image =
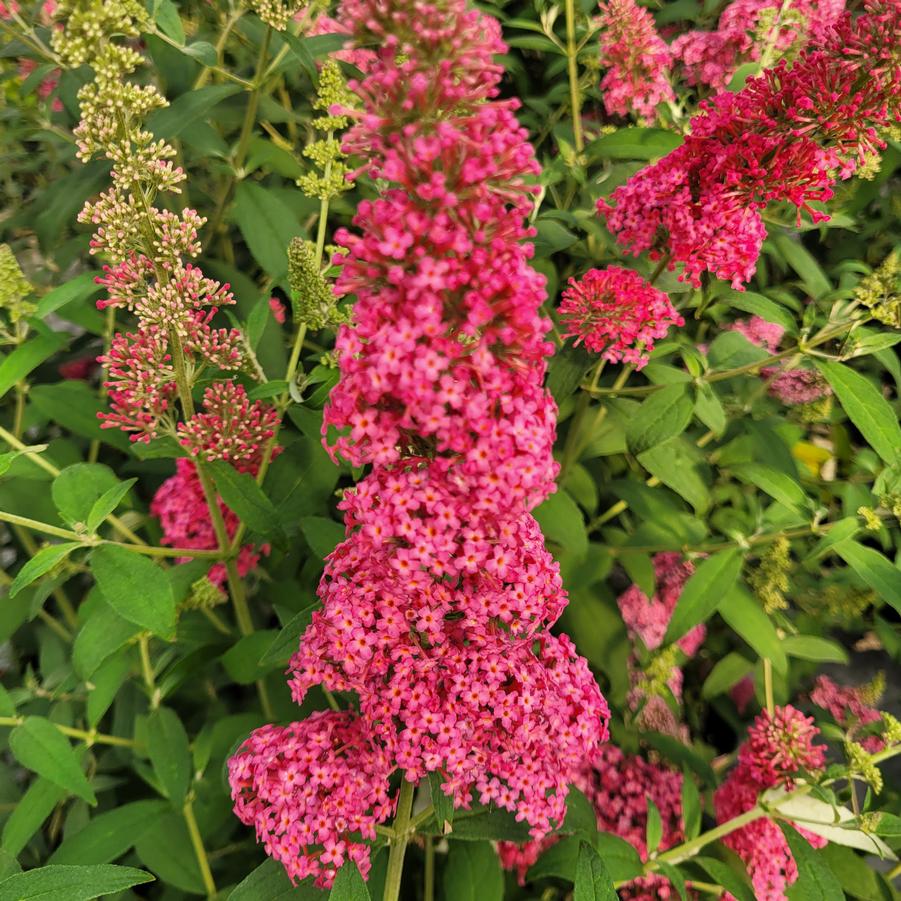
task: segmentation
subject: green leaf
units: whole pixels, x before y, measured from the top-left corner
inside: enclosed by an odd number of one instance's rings
[[[52,569],[76,549],[83,546],[80,542],[64,542],[59,544],[50,545],[41,549],[22,566],[10,586],[9,593],[10,598],[15,597],[21,590]]]
[[[147,735],[147,748],[151,763],[164,792],[174,806],[180,810],[184,802],[191,780],[191,761],[188,736],[177,714],[169,708],[159,707],[148,716],[146,729]]]
[[[837,544],[855,536],[861,529],[860,521],[855,515],[837,521],[819,540],[812,550],[808,553],[803,562],[806,564],[816,560]]]
[[[228,897],[228,901],[320,901],[325,897],[325,893],[311,885],[303,883],[293,887],[282,865],[270,858],[254,870],[232,890]]]
[[[686,840],[692,839],[699,835],[701,827],[701,801],[698,789],[693,777],[686,767],[683,771],[682,789],[681,793],[683,830]]]
[[[233,217],[251,253],[266,275],[278,282],[287,275],[287,248],[292,238],[303,233],[292,210],[274,193],[256,182],[242,181],[237,187],[233,208]]]
[[[133,445],[122,431],[111,429],[102,430],[96,413],[106,409],[92,389],[85,382],[72,380],[53,384],[37,384],[30,390],[29,397],[32,405],[45,417],[58,426],[69,430],[80,436],[97,440],[126,452],[130,451]]]
[[[704,475],[706,468],[700,451],[683,436],[678,436],[639,455],[638,462],[649,472],[691,504],[697,514],[704,514],[711,504],[710,492]]]
[[[884,556],[877,551],[852,540],[846,540],[836,544],[833,549],[855,572],[860,578],[884,600],[901,613],[901,570]]]
[[[52,498],[63,519],[71,525],[78,523],[84,524],[97,500],[110,490],[117,488],[119,484],[114,472],[104,464],[76,463],[63,469],[54,480],[51,487]]]
[[[173,811],[155,819],[135,843],[135,852],[143,865],[153,872],[169,889],[173,887],[192,894],[206,895],[200,871],[183,815]]]
[[[743,335],[735,331],[726,331],[718,334],[711,343],[707,351],[708,362],[714,370],[726,370],[759,362],[765,359],[770,355],[759,346],[753,344]]]
[[[96,804],[96,798],[70,743],[51,722],[41,717],[30,716],[12,731],[9,737],[10,748],[18,761],[23,766],[91,804]]]
[[[708,700],[727,691],[734,685],[753,670],[754,664],[741,655],[735,652],[731,652],[716,663],[703,684],[701,694],[704,699]]]
[[[784,674],[787,670],[787,661],[783,647],[773,623],[756,600],[740,585],[734,585],[723,593],[723,602],[718,605],[717,611],[726,623],[752,647],[761,658],[770,660],[777,671]]]
[[[786,890],[789,901],[844,901],[844,894],[837,879],[827,867],[818,859],[810,845],[793,827],[783,822],[776,823],[784,834],[798,867],[798,880]]]
[[[139,631],[140,627],[122,618],[104,603],[94,610],[77,635],[73,646],[72,663],[77,674],[84,680],[89,680],[108,657],[116,652]]]
[[[268,669],[281,664],[287,663],[291,656],[297,651],[300,638],[311,623],[313,614],[320,606],[318,599],[296,613],[292,617],[279,632],[259,660],[259,665]]]
[[[195,59],[203,65],[207,67],[211,67],[216,65],[218,61],[218,57],[215,47],[207,41],[196,41],[182,48],[183,53]]]
[[[626,440],[629,451],[636,455],[655,447],[682,433],[691,421],[694,407],[690,396],[683,383],[667,386],[651,395],[643,402],[634,416],[628,423],[626,429]]]
[[[453,839],[465,841],[497,841],[501,840],[521,843],[529,840],[529,828],[527,823],[517,821],[514,815],[505,810],[483,808],[471,811],[457,811],[454,818]],[[443,836],[443,831],[434,818],[425,824],[423,831],[427,834]]]
[[[694,414],[717,436],[721,436],[725,431],[727,424],[727,417],[722,403],[713,387],[705,382],[700,382],[697,387],[694,410]]]
[[[797,333],[797,325],[795,319],[789,311],[779,304],[760,294],[752,292],[740,292],[736,290],[730,290],[717,298],[717,302],[726,304],[730,307],[744,311],[760,317],[769,322],[779,325],[787,332],[791,334]]]
[[[844,664],[849,663],[849,656],[846,650],[836,642],[822,637],[806,635],[791,635],[784,638],[782,642],[783,649],[788,656],[811,661]]]
[[[160,30],[178,44],[183,45],[185,41],[185,34],[177,8],[171,0],[155,0],[154,19]]]
[[[135,886],[153,881],[154,877],[148,873],[134,868],[104,864],[106,865],[74,866],[51,865],[16,874],[0,882],[0,901],[30,901],[35,898],[44,901],[91,901],[96,898],[121,892]]]
[[[527,871],[527,882],[533,882],[545,878],[558,878],[574,882],[580,847],[583,839],[577,836],[570,836],[556,842],[549,848],[542,853],[534,865]]]
[[[745,463],[730,466],[731,470],[739,479],[747,484],[761,489],[783,505],[797,511],[809,506],[809,501],[803,489],[799,483],[788,475],[771,467],[755,463]]]
[[[273,630],[258,630],[239,639],[219,660],[232,680],[240,684],[251,684],[264,676],[275,664],[262,665],[261,660],[272,645],[277,633]],[[295,635],[295,651],[299,640],[299,635]]]
[[[833,843],[857,849],[884,859],[897,860],[896,855],[880,837],[856,827],[858,817],[847,807],[826,802],[808,794],[789,798],[783,788],[768,790],[763,796],[766,801],[774,804],[786,820],[796,821],[803,824],[804,829],[822,837]]]
[[[248,473],[235,470],[231,465],[223,461],[215,461],[206,465],[214,479],[217,491],[225,503],[247,526],[253,532],[264,537],[280,537],[282,533],[275,507],[256,482],[255,478]]]
[[[355,862],[348,859],[337,873],[329,897],[330,901],[371,901],[371,896]]]
[[[110,488],[101,495],[92,505],[85,522],[88,532],[93,534],[99,526],[117,507],[128,492],[138,480],[135,478],[131,478]]]
[[[502,901],[504,894],[504,881],[498,857],[491,845],[486,842],[452,842],[450,849],[450,854],[444,872],[443,884],[445,897],[457,901]]]
[[[213,108],[225,99],[241,91],[241,86],[236,84],[224,84],[207,86],[184,93],[164,109],[159,110],[148,116],[147,127],[156,137],[170,140],[178,136],[188,125],[203,120]]]
[[[569,247],[579,240],[578,236],[572,232],[559,222],[552,219],[543,218],[538,220],[536,224],[537,232],[535,243],[536,252],[539,256],[546,257]]]
[[[703,560],[686,583],[676,603],[664,640],[668,644],[680,638],[693,627],[703,622],[713,614],[736,583],[742,567],[742,555],[736,547],[719,552]]]
[[[127,804],[98,815],[87,822],[85,826],[71,836],[67,834],[63,842],[49,858],[50,864],[101,864],[110,863],[125,854],[152,823],[154,818],[166,811],[166,801],[142,800]]]
[[[447,833],[451,831],[454,813],[453,800],[441,790],[444,779],[439,772],[431,771],[429,775],[430,798],[434,809],[436,822],[443,832]]]
[[[91,557],[91,569],[104,598],[112,609],[124,619],[168,640],[174,637],[176,618],[175,604],[171,586],[163,570],[144,556],[113,545],[102,545],[95,549]]]
[[[616,901],[617,897],[612,881],[601,855],[590,845],[583,842],[580,848],[574,884],[573,901]]]
[[[891,464],[897,459],[901,450],[901,426],[891,406],[876,387],[865,377],[849,367],[838,362],[815,360],[816,366],[827,380],[838,398],[845,412],[870,446],[885,462]]]
[[[565,490],[559,489],[532,512],[547,539],[557,544],[577,557],[583,557],[588,551],[588,538],[582,513],[575,501]]]
[[[3,850],[14,856],[18,856],[41,826],[66,795],[65,790],[49,780],[39,777],[29,787],[4,824],[0,844]]]
[[[770,236],[774,243],[794,271],[799,275],[806,290],[815,300],[832,291],[833,286],[816,260],[796,238],[783,233]]]
[[[659,810],[650,797],[647,797],[646,845],[649,853],[656,851],[659,847],[663,832],[662,820]]]
[[[303,516],[300,521],[301,529],[306,540],[313,552],[319,559],[323,559],[331,553],[340,542],[344,541],[346,536],[344,525],[324,516]]]
[[[10,389],[61,348],[69,338],[64,334],[55,333],[47,335],[37,335],[19,346],[0,363],[0,399],[4,396]]]
[[[629,842],[614,834],[603,832],[597,835],[593,844],[597,849],[605,863],[611,878],[618,881],[631,879],[641,874],[643,867],[642,861],[635,848]]]
[[[86,299],[92,295],[100,292],[101,288],[96,282],[97,273],[91,272],[83,272],[74,278],[48,292],[38,303],[36,313],[37,318],[43,320],[52,313],[73,301]]]
[[[663,156],[675,149],[682,143],[682,138],[670,130],[654,128],[629,127],[618,129],[609,135],[605,135],[589,143],[586,149],[586,155],[590,161],[605,159],[626,160],[653,160]]]
[[[714,858],[699,856],[691,859],[692,864],[699,866],[711,877],[712,881],[726,889],[738,901],[756,901],[751,885],[734,870],[725,863]]]

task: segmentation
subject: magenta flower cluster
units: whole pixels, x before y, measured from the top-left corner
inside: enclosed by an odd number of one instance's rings
[[[558,310],[564,337],[576,337],[575,345],[583,343],[587,350],[600,354],[609,362],[626,362],[641,368],[645,365],[656,340],[665,336],[670,326],[680,327],[685,324],[665,293],[655,288],[636,272],[613,266],[603,270],[591,269],[579,280],[571,278],[568,286],[562,293],[562,299]]]
[[[602,30],[599,41],[600,63],[606,70],[600,85],[607,114],[625,116],[633,111],[643,124],[653,124],[658,103],[675,100],[675,95],[668,75],[673,53],[658,34],[651,14],[633,0],[601,0],[599,22]]]
[[[822,42],[845,9],[845,0],[794,0],[790,7],[783,7],[780,0],[735,0],[724,7],[716,29],[712,31],[693,30],[677,37],[671,46],[672,55],[681,64],[683,77],[690,85],[705,85],[720,91],[727,86],[740,65],[760,60],[767,48],[781,56],[798,49],[809,41]]]
[[[864,15],[843,17],[820,43],[810,43],[792,64],[783,59],[735,93],[725,92],[702,104],[702,112],[691,121],[691,132],[683,144],[653,165],[642,169],[597,206],[620,245],[636,255],[648,250],[653,259],[665,257],[671,270],[681,263],[681,277],[699,287],[702,273],[708,272],[741,290],[753,276],[766,231],[760,212],[772,201],[785,201],[809,213],[815,223],[829,217],[809,205],[832,198],[834,183],[851,175],[884,144],[877,131],[898,123],[901,74],[893,53],[901,20],[901,9],[896,2],[869,0]]]
[[[790,705],[775,708],[773,713],[763,710],[749,729],[747,741],[740,748],[737,766],[715,792],[714,803],[717,822],[723,823],[753,808],[762,792],[779,786],[791,787],[793,774],[803,769],[811,770],[823,767],[825,759],[825,746],[813,743],[819,732],[812,720]],[[798,868],[782,832],[774,822],[760,817],[726,836],[723,842],[741,857],[751,877],[756,898],[760,901],[784,901],[786,888],[798,879]],[[827,844],[825,839],[802,828],[798,829],[816,849]]]
[[[229,764],[236,811],[294,879],[310,876],[325,887],[348,856],[367,874],[370,854],[362,840],[393,812],[384,795],[392,772],[413,783],[435,772],[457,808],[478,801],[512,811],[539,840],[563,820],[568,785],[606,737],[608,709],[587,665],[568,638],[549,633],[566,602],[558,570],[529,511],[554,491],[555,405],[542,384],[550,346],[543,337],[550,324],[539,314],[545,281],[528,266],[527,225],[538,168],[512,102],[496,100],[502,71],[492,57],[504,50],[497,21],[454,0],[432,2],[344,0],[340,18],[353,26],[354,45],[375,48],[362,81],[350,85],[363,102],[344,148],[364,159],[367,174],[388,184],[377,199],[359,204],[353,230],[337,233],[344,249],[336,291],[355,296],[354,324],[342,328],[336,341],[342,375],[325,411],[324,429],[334,455],[373,469],[341,501],[348,537],[328,558],[318,594],[322,602],[291,663],[291,690],[298,704],[315,685],[354,695],[356,712],[326,713],[288,728],[289,747],[280,755],[281,734],[269,727],[254,734]],[[323,818],[321,804],[348,764],[365,778],[347,798],[344,817]],[[317,762],[297,781],[285,784],[283,762],[288,755]],[[355,735],[324,748],[325,724],[334,719]]]

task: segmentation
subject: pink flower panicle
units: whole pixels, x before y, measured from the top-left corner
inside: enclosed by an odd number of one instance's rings
[[[240,470],[254,472],[258,469],[262,450],[274,435],[280,417],[274,408],[259,401],[250,401],[243,386],[228,381],[215,383],[205,390],[203,401],[204,412],[195,414],[189,421],[180,425],[178,430],[182,445],[187,448],[193,457],[205,460],[226,460]]]
[[[97,360],[106,367],[107,380],[103,383],[107,389],[112,413],[100,412],[101,428],[117,428],[130,433],[130,441],[147,443],[158,435],[162,423],[171,421],[173,414],[173,404],[176,392],[175,378],[166,335],[157,327],[149,326],[134,333],[117,334],[113,337],[109,351]]]
[[[605,108],[608,114],[625,116],[633,111],[643,124],[652,124],[656,117],[656,108],[659,103],[673,101],[675,96],[669,80],[671,57],[670,49],[657,33],[652,15],[633,0],[601,0],[599,23],[602,29],[600,40],[600,65],[608,70],[600,82]]]
[[[318,884],[330,884],[346,859],[354,861],[365,879],[371,866],[368,844],[376,838],[376,825],[385,821],[393,812],[393,804],[388,795],[389,757],[369,741],[359,721],[351,712],[316,712],[305,720],[285,727],[267,725],[255,731],[227,763],[236,813],[243,823],[254,826],[267,854],[282,863],[293,881],[313,876]]]
[[[771,353],[775,352],[784,334],[785,329],[758,316],[753,316],[748,319],[740,319],[727,326],[728,330],[736,331],[748,340],[753,345],[762,347]]]
[[[334,455],[373,469],[342,500],[347,537],[328,558],[318,594],[322,602],[290,663],[292,697],[300,704],[314,685],[355,694],[360,712],[349,715],[361,739],[346,752],[366,760],[372,746],[385,756],[382,785],[396,768],[412,783],[440,772],[445,793],[464,809],[476,800],[514,812],[539,840],[562,821],[570,781],[606,735],[608,709],[587,666],[568,638],[549,634],[567,601],[556,566],[529,511],[555,489],[555,406],[542,384],[551,347],[543,336],[550,324],[539,314],[545,280],[529,267],[528,225],[538,168],[512,101],[495,100],[502,71],[492,57],[504,50],[497,21],[456,1],[344,0],[338,20],[353,24],[353,46],[374,47],[361,83],[349,85],[362,100],[343,148],[365,160],[368,174],[388,184],[377,199],[359,204],[352,231],[338,231],[338,294],[356,295],[353,324],[342,326],[337,341],[341,377],[324,412],[324,434]],[[310,872],[324,888],[331,884],[335,868],[313,868],[319,844],[303,824],[318,814],[324,799],[311,793],[306,807],[291,799],[277,809],[268,795],[238,813],[264,836],[277,816],[296,841],[288,873]],[[255,767],[262,753],[252,739],[242,766]],[[265,731],[265,748],[280,741]],[[231,776],[236,798],[244,783]],[[312,740],[298,727],[298,743]]]
[[[665,850],[679,844],[683,839],[681,791],[683,776],[677,771],[650,762],[639,756],[627,755],[613,745],[605,745],[596,752],[590,764],[583,765],[574,783],[587,797],[596,813],[598,831],[612,833],[630,843],[644,861],[648,856],[646,837],[649,798],[660,812],[663,829],[659,850]],[[524,884],[527,872],[545,850],[559,840],[555,835],[544,839],[519,845],[508,842],[498,842],[498,851],[503,868],[516,871],[520,884]],[[635,901],[669,901],[679,896],[666,878],[656,875],[649,875],[631,881],[619,889],[620,896]]]
[[[831,388],[826,380],[817,370],[800,368],[788,369],[781,371],[775,368],[763,368],[760,374],[765,378],[772,378],[768,388],[768,393],[786,405],[793,406],[813,403],[832,394]]]
[[[826,711],[838,725],[852,732],[862,727],[881,721],[882,715],[872,702],[872,688],[866,685],[860,686],[839,685],[826,675],[819,675],[810,694],[811,702]],[[863,738],[860,742],[868,753],[877,753],[885,747],[885,741],[879,736],[871,735]]]
[[[206,500],[194,461],[180,457],[176,462],[176,473],[163,482],[155,494],[150,506],[150,513],[158,518],[163,532],[161,543],[166,546],[202,550],[215,550],[219,544],[210,516]],[[242,579],[257,567],[261,554],[269,553],[268,544],[257,548],[249,543],[241,547],[236,560],[238,572]],[[220,499],[218,502],[228,536],[233,538],[239,526],[239,519]],[[211,582],[220,587],[226,584],[227,576],[225,564],[218,561],[206,573]],[[179,563],[188,562],[191,558],[178,558]]]
[[[715,31],[709,32],[694,30],[678,37],[671,46],[672,56],[681,63],[684,77],[689,84],[709,86],[718,91],[726,88],[736,70],[744,63],[759,60],[765,47],[771,46],[773,52],[780,54],[799,49],[809,41],[822,42],[844,11],[845,0],[795,0],[786,10],[779,0],[735,0],[725,7]]]
[[[715,792],[714,801],[717,822],[722,823],[753,808],[761,793],[777,786],[791,787],[793,775],[800,769],[818,769],[825,763],[825,746],[813,743],[819,732],[812,720],[791,706],[775,708],[773,715],[763,710],[749,729],[747,742],[739,749],[738,764],[725,781]],[[762,817],[727,835],[723,841],[742,858],[751,877],[756,897],[762,901],[785,901],[787,887],[797,880],[798,870],[782,832],[776,824]],[[802,835],[815,847],[823,847],[827,840],[800,828]]]
[[[695,570],[692,562],[683,560],[682,555],[676,552],[662,552],[653,557],[657,593],[650,599],[634,583],[617,600],[623,620],[633,638],[640,638],[645,647],[650,650],[658,648],[662,642],[677,602],[685,583]],[[697,652],[706,635],[706,627],[701,623],[679,639],[678,645],[686,655],[691,656]]]
[[[691,133],[682,145],[652,165],[640,171],[597,205],[619,243],[635,255],[648,250],[653,260],[666,253],[670,268],[683,265],[681,277],[698,287],[702,272],[709,272],[740,290],[752,278],[766,232],[760,211],[773,201],[789,202],[818,222],[827,217],[809,204],[829,200],[836,180],[848,178],[873,154],[885,146],[878,134],[900,120],[901,69],[891,55],[901,23],[901,6],[894,0],[869,0],[865,13],[853,20],[846,14],[821,42],[810,44],[791,65],[784,60],[751,80],[737,93],[724,92],[701,104],[702,112],[691,121]]]
[[[565,337],[576,337],[576,346],[582,341],[589,351],[602,354],[609,363],[623,361],[641,368],[645,365],[657,339],[664,337],[672,324],[680,328],[685,322],[675,310],[666,294],[655,288],[636,272],[618,267],[609,267],[605,270],[591,269],[579,280],[572,278],[563,293],[559,311]]]

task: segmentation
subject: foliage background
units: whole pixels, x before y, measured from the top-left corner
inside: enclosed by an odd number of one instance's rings
[[[648,743],[698,781],[703,807],[747,726],[727,691],[749,673],[761,705],[768,668],[776,703],[801,702],[818,671],[861,681],[885,670],[892,687],[901,655],[898,521],[880,501],[899,490],[899,331],[848,317],[855,287],[897,244],[899,145],[891,141],[875,178],[841,184],[827,224],[796,227],[793,210],[769,209],[767,238],[753,290],[740,294],[716,283],[695,292],[665,271],[657,280],[686,316],[686,328],[671,331],[645,369],[614,390],[618,368],[605,368],[596,400],[583,391],[593,358],[561,342],[548,382],[560,407],[559,451],[566,463],[559,491],[536,514],[562,567],[571,602],[561,623],[590,661],[615,712],[615,740],[628,750]],[[86,378],[65,378],[66,366],[100,354],[113,329],[113,317],[99,312],[87,230],[74,222],[81,206],[108,184],[108,164],[76,162],[71,134],[86,70],[63,71],[51,104],[38,89],[57,69],[45,55],[48,27],[28,33],[0,22],[0,176],[3,186],[0,240],[10,245],[40,301],[23,339],[4,347],[0,368],[0,423],[7,446],[0,446],[0,584],[0,724],[4,744],[18,734],[0,760],[0,875],[49,864],[124,865],[151,872],[157,880],[118,895],[174,899],[207,893],[190,831],[197,828],[222,898],[317,897],[309,887],[292,892],[255,843],[232,815],[223,763],[238,741],[263,721],[296,719],[327,702],[316,695],[301,712],[291,703],[282,673],[313,608],[323,558],[343,535],[334,495],[356,475],[331,463],[319,444],[321,409],[338,373],[320,361],[335,337],[326,331],[308,336],[281,440],[285,448],[264,483],[266,506],[253,517],[250,532],[272,549],[248,584],[256,632],[239,638],[229,608],[181,611],[176,638],[149,634],[114,612],[92,578],[93,539],[80,527],[105,491],[120,522],[153,546],[161,532],[147,505],[174,465],[172,443],[132,444],[118,431],[100,431],[95,414],[104,407],[98,370],[88,365]],[[272,316],[271,296],[290,304],[286,249],[293,236],[314,237],[320,206],[295,186],[311,165],[301,152],[311,140],[317,61],[341,46],[342,37],[269,33],[262,68],[258,61],[267,27],[239,5],[155,0],[152,30],[142,37],[151,77],[171,103],[149,121],[153,133],[176,144],[189,178],[179,201],[208,217],[201,265],[208,275],[231,283],[239,304],[228,313],[242,325],[266,377],[254,396],[280,394],[293,331]],[[559,7],[514,3],[481,4],[505,23],[507,92],[523,99],[522,114],[544,168],[534,265],[549,278],[549,311],[567,279],[620,258],[594,204],[639,168],[677,146],[684,118],[661,129],[605,120],[600,102],[591,2],[577,11],[586,149],[576,154],[570,111],[565,36]],[[632,581],[653,592],[653,553],[677,549],[720,562],[703,599],[710,636],[686,668],[684,717],[694,739],[689,746],[640,735],[627,709],[629,643],[615,600]],[[726,326],[751,313],[786,327],[787,342],[831,334],[815,348],[838,397],[830,412],[808,423],[768,395],[756,370],[764,353]],[[455,828],[449,854],[438,854],[438,877],[446,898],[563,898],[574,875],[559,866],[524,890],[500,874],[486,839],[525,837],[519,825],[484,812]],[[183,600],[205,562],[162,568],[134,554],[120,590],[135,604],[151,604],[156,589]],[[748,582],[774,540],[791,538],[790,608],[765,616]],[[817,854],[851,898],[890,898],[894,890],[853,852],[837,845]],[[58,544],[53,529],[79,532],[77,552],[44,568],[15,594],[10,584],[46,543]],[[653,10],[659,26],[710,27],[717,4],[676,0]],[[329,230],[348,223],[358,200],[375,192],[364,179],[330,205]],[[409,863],[408,898],[419,897],[423,854],[417,847]],[[627,878],[629,866],[598,838],[614,878]],[[897,782],[889,778],[877,805],[897,812]],[[65,754],[44,733],[47,722],[64,727]],[[878,527],[867,530],[859,508],[877,510]],[[869,593],[854,611],[841,601],[853,591]],[[385,855],[379,855],[370,887],[375,898]],[[256,683],[263,682],[272,710],[262,710]],[[650,276],[654,265],[642,260],[627,264]],[[47,524],[51,530],[23,526],[17,516]],[[573,821],[585,828],[585,813],[575,801]],[[119,540],[107,520],[97,534]],[[123,742],[97,741],[94,730]]]

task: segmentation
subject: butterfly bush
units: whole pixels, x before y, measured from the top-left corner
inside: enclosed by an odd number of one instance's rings
[[[606,737],[607,708],[587,665],[567,637],[549,633],[567,602],[558,570],[529,511],[554,491],[555,405],[542,383],[551,346],[543,337],[550,324],[540,313],[545,280],[530,267],[527,225],[538,168],[524,130],[515,122],[516,101],[496,99],[502,71],[492,57],[504,51],[497,21],[454,0],[431,4],[344,0],[339,19],[352,24],[354,44],[374,49],[363,79],[349,85],[362,102],[343,146],[383,188],[377,198],[358,205],[353,230],[340,229],[336,293],[355,296],[354,321],[337,333],[340,378],[324,411],[323,432],[332,455],[372,469],[341,501],[348,536],[328,558],[318,594],[322,603],[290,664],[292,696],[299,705],[315,685],[355,695],[359,712],[345,714],[363,739],[341,753],[356,756],[373,783],[352,811],[372,810],[378,823],[392,813],[392,803],[380,803],[387,777],[397,769],[411,783],[437,772],[455,807],[468,808],[474,799],[510,810],[539,840],[562,821],[571,778]],[[236,811],[295,879],[310,875],[327,887],[350,850],[338,824],[324,826],[319,800],[303,779],[273,795],[272,756],[278,757],[278,736],[268,727],[252,736],[229,766]],[[321,778],[334,781],[341,762],[334,741]],[[309,726],[290,726],[292,757]],[[367,851],[352,856],[365,875],[370,867]]]
[[[683,144],[598,201],[598,209],[620,245],[635,256],[647,250],[653,259],[663,257],[671,270],[681,263],[681,278],[698,287],[705,272],[730,282],[733,288],[742,289],[753,276],[766,232],[761,212],[770,202],[785,201],[808,213],[815,223],[829,218],[810,204],[831,199],[836,182],[849,177],[885,144],[878,132],[898,123],[901,75],[893,57],[901,15],[898,3],[870,0],[865,13],[852,20],[846,15],[818,42],[810,42],[792,63],[782,59],[736,93],[723,92],[701,104],[701,113],[691,120],[690,131]]]

